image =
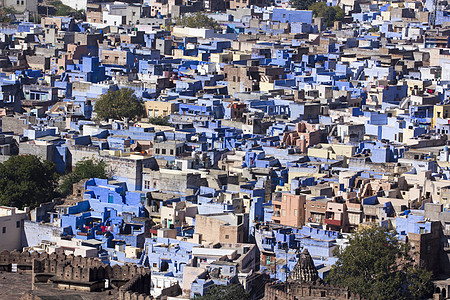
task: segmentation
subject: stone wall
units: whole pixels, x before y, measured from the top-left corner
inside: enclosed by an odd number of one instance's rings
[[[304,297],[313,297],[318,299],[324,297],[328,299],[345,300],[343,299],[354,300],[363,300],[358,294],[351,294],[347,288],[333,286],[320,283],[316,284],[312,283],[300,283],[294,282],[292,283],[271,283],[266,285],[264,300],[294,300],[301,299]]]
[[[112,267],[109,265],[105,265],[97,258],[87,258],[79,256],[68,255],[53,253],[52,254],[35,252],[23,252],[3,250],[0,254],[0,271],[11,272],[17,265],[17,271],[28,273],[32,273],[32,288],[35,289],[37,284],[43,284],[53,283],[56,287],[90,291],[97,291],[105,288],[105,280],[109,280],[111,288],[119,289],[120,300],[148,300],[152,299],[150,295],[150,288],[151,282],[150,277],[151,269],[139,267],[135,265],[115,265]]]
[[[151,283],[150,276],[150,272],[145,274],[138,274],[134,276],[125,284],[119,289],[119,300],[149,300],[154,299],[150,295],[150,287]]]
[[[21,135],[24,133],[24,129],[30,129],[31,127],[28,122],[34,122],[36,118],[24,117],[7,116],[2,118],[2,132],[6,133],[7,132],[12,132],[16,135]]]

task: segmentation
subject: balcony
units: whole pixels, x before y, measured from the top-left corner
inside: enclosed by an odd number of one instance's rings
[[[342,226],[342,220],[326,219],[325,220],[325,224],[331,225],[334,226]]]

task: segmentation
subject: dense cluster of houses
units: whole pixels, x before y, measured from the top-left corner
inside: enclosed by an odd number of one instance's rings
[[[346,16],[330,27],[310,10],[291,9],[289,1],[235,0],[207,0],[185,1],[145,0],[141,3],[61,1],[75,9],[85,9],[85,20],[51,16],[53,6],[33,0],[4,0],[4,6],[15,6],[14,23],[0,25],[0,162],[14,155],[32,154],[55,163],[58,173],[68,173],[82,159],[104,160],[110,179],[91,178],[75,184],[72,195],[29,209],[0,208],[0,246],[8,250],[18,249],[99,258],[108,265],[134,264],[151,269],[151,296],[158,297],[167,288],[179,284],[184,298],[202,296],[211,286],[241,283],[254,300],[263,297],[265,283],[276,280],[285,281],[295,269],[302,254],[322,280],[336,262],[336,249],[344,249],[352,232],[369,223],[394,228],[400,240],[409,241],[417,263],[433,272],[437,279],[450,275],[450,151],[447,146],[450,131],[450,12],[445,1],[377,1],[349,0],[327,1],[328,6],[341,6]],[[141,101],[146,115],[138,120],[98,120],[94,105],[102,94],[129,87]],[[178,27],[175,18],[202,11],[217,23],[220,29]],[[442,297],[447,297],[447,290],[438,288]],[[154,119],[165,121],[155,126]]]

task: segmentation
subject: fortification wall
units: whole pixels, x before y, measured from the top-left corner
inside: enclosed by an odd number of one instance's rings
[[[313,284],[315,283],[301,283],[294,282],[290,283],[271,283],[266,285],[265,292],[264,300],[293,300],[298,299],[304,297],[313,297],[318,298],[325,297],[340,300],[348,299],[349,300],[363,300],[360,296],[356,294],[351,294],[347,288],[333,286],[321,283]]]
[[[154,298],[149,294],[151,282],[149,274],[139,274],[136,275],[124,285],[119,289],[119,300],[150,300]]]
[[[15,270],[32,274],[32,288],[35,289],[37,283],[53,283],[56,287],[80,290],[95,291],[105,288],[105,281],[108,280],[111,288],[119,289],[120,299],[127,300],[150,300],[151,271],[147,268],[139,267],[135,265],[115,265],[112,267],[109,265],[105,265],[97,258],[90,258],[78,256],[53,253],[25,252],[3,250],[0,253],[0,271],[10,272]]]

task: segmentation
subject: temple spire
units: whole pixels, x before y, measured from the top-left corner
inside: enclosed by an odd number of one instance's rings
[[[288,281],[293,281],[306,282],[304,283],[311,282],[320,281],[319,275],[312,258],[309,253],[307,249],[304,249],[299,258],[295,266],[288,279]]]

